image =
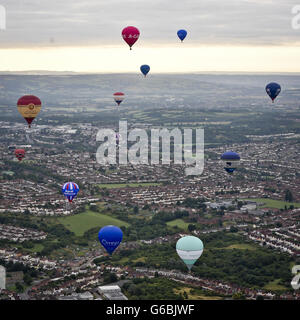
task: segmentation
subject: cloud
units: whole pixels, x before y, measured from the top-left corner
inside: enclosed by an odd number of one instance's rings
[[[291,11],[293,6],[300,4],[299,0],[192,0],[179,1],[175,0],[68,0],[0,0],[0,4],[5,6],[7,14],[6,18],[7,28],[0,31],[0,48],[43,46],[78,46],[101,45],[118,45],[123,42],[121,35],[122,28],[128,25],[133,25],[139,28],[141,32],[140,40],[148,44],[159,45],[174,43],[177,39],[176,31],[182,27],[189,31],[185,42],[191,45],[208,44],[221,44],[266,45],[293,44],[299,41],[300,30],[294,30],[291,26],[292,15]]]

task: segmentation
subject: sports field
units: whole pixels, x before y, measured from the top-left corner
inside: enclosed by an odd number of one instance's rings
[[[107,225],[125,226],[128,227],[129,225],[128,223],[123,221],[104,214],[95,212],[88,210],[84,211],[86,212],[80,214],[64,217],[58,218],[59,223],[63,224],[66,228],[73,232],[78,236],[82,236],[86,231],[92,228],[99,227],[99,229],[104,226]]]
[[[300,208],[300,203],[293,203],[277,200],[270,199],[264,198],[254,198],[252,199],[240,199],[243,200],[250,201],[254,201],[258,203],[263,203],[262,208],[266,208],[264,207],[271,208],[284,209],[286,205],[288,209],[291,205],[294,205],[295,208]]]

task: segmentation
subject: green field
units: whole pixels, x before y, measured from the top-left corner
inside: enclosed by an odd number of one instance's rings
[[[264,289],[272,291],[279,291],[283,290],[284,291],[288,289],[285,286],[278,284],[280,280],[281,279],[276,279],[278,280],[275,280],[271,282],[270,282],[264,286]]]
[[[250,201],[254,201],[258,203],[263,203],[262,208],[269,207],[267,208],[271,208],[284,209],[286,205],[288,209],[290,205],[294,205],[295,208],[300,208],[300,203],[292,203],[278,200],[274,200],[265,198],[256,198],[252,199],[240,199],[243,200]]]
[[[177,219],[167,222],[167,225],[172,227],[177,226],[177,227],[182,229],[186,231],[188,230],[188,227],[189,223],[187,223],[181,219]]]
[[[64,217],[58,218],[59,223],[63,224],[66,228],[73,232],[78,236],[82,236],[86,231],[92,228],[98,227],[100,228],[106,225],[124,226],[128,227],[129,225],[128,223],[123,221],[104,214],[95,212],[88,210],[84,211],[86,212],[80,214]]]
[[[187,295],[189,300],[223,300],[223,298],[218,296],[206,296],[203,294],[198,294],[196,293],[192,294],[191,291],[195,291],[195,289],[193,288],[188,287],[184,287],[180,289],[173,289],[174,293],[176,293],[177,294],[186,292]]]
[[[117,188],[131,187],[139,187],[158,186],[162,184],[160,183],[131,183],[127,184],[99,184],[98,186],[101,188],[106,188],[110,189]]]
[[[229,246],[224,248],[225,249],[230,249],[228,250],[232,249],[247,250],[247,249],[250,250],[256,250],[256,247],[250,244],[233,244]]]

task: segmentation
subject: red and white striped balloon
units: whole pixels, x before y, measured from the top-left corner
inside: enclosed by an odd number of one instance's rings
[[[118,105],[119,106],[122,101],[123,101],[125,97],[124,93],[120,92],[117,92],[113,94],[114,99],[115,101]]]

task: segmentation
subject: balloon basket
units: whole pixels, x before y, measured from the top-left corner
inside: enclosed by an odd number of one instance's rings
[[[67,199],[66,203],[65,208],[66,211],[70,211],[71,207],[71,204]]]

